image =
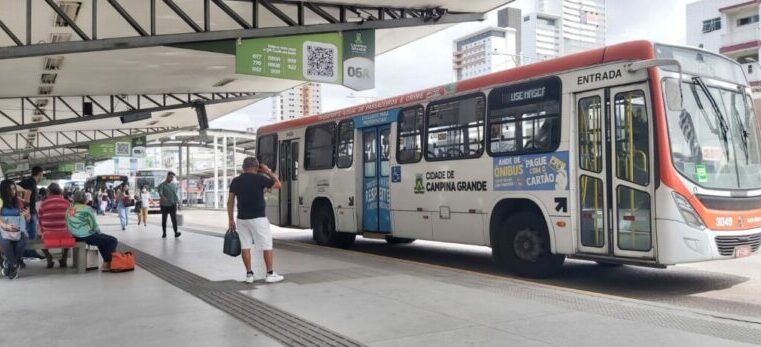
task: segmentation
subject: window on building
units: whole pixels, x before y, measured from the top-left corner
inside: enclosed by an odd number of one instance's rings
[[[277,134],[272,134],[270,135],[262,136],[258,138],[256,151],[258,160],[269,167],[274,171],[276,171],[277,143]]]
[[[305,170],[317,170],[333,168],[334,162],[335,137],[336,124],[332,122],[312,126],[307,128],[305,136]]]
[[[754,15],[750,16],[737,19],[737,26],[742,26],[750,24],[759,22],[759,15]]]
[[[560,141],[560,125],[561,83],[558,78],[548,78],[539,80],[496,88],[490,92],[488,100],[489,106],[488,126],[490,130],[488,134],[489,153],[496,156],[548,152],[556,149]]]
[[[399,114],[397,144],[397,163],[412,163],[419,162],[422,157],[422,143],[423,120],[424,110],[422,106],[416,106],[402,110]]]
[[[339,168],[347,168],[352,166],[353,160],[353,152],[354,132],[353,121],[350,119],[340,121],[338,128],[337,151],[336,166]]]
[[[703,25],[702,31],[703,33],[707,33],[721,29],[721,19],[722,18],[719,17],[710,19],[702,21]]]
[[[473,158],[480,157],[483,152],[483,129],[485,110],[485,96],[481,93],[477,93],[430,103],[427,110],[426,132],[427,136],[425,158],[430,161]]]

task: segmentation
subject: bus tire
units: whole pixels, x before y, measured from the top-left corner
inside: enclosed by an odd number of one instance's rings
[[[357,234],[340,232],[336,231],[334,216],[330,207],[325,205],[321,205],[315,215],[315,220],[313,226],[313,238],[317,244],[324,246],[328,246],[340,248],[348,248],[352,246]]]
[[[386,236],[385,241],[389,244],[410,244],[416,241],[416,239],[408,238],[395,237],[391,236]]]
[[[492,248],[493,257],[497,264],[505,270],[524,277],[541,278],[551,277],[561,269],[566,256],[552,254],[550,250],[550,242],[549,235],[544,218],[539,214],[528,212],[519,212],[506,218],[502,224],[502,231],[498,234],[496,239],[497,243]]]

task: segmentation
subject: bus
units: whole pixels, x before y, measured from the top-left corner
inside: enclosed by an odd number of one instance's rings
[[[203,204],[203,180],[194,176],[189,178],[180,181],[182,196],[182,202],[189,204]]]
[[[357,235],[400,243],[419,239],[489,246],[496,264],[521,276],[546,277],[559,272],[566,257],[596,261],[603,265],[630,264],[662,268],[675,264],[742,257],[757,252],[761,240],[761,151],[759,147],[759,124],[752,109],[751,90],[740,65],[726,57],[696,48],[633,41],[549,60],[354,107],[265,126],[258,130],[257,157],[277,172],[283,183],[282,189],[266,194],[267,213],[273,225],[312,228],[313,238],[320,245],[349,247]]]
[[[100,190],[105,189],[114,189],[123,183],[128,184],[129,182],[129,177],[125,175],[117,175],[96,175],[87,179],[84,184],[84,189],[91,192],[95,196]],[[73,193],[74,190],[78,189],[78,186],[74,185],[69,186],[70,190],[67,190],[67,193]]]
[[[160,184],[166,179],[167,175],[170,170],[166,169],[142,169],[136,171],[136,183],[135,190],[136,194],[141,190],[143,186],[147,187],[148,191],[150,194],[149,204],[147,207],[149,213],[156,212],[160,212],[160,198],[157,189]]]
[[[203,203],[206,208],[214,208],[215,194],[214,177],[203,179],[202,187]],[[217,180],[218,184],[217,199],[219,208],[225,208],[226,204],[226,195],[228,191],[229,185],[234,177],[235,176],[228,176],[227,183],[228,186],[225,186],[224,177],[220,175]]]

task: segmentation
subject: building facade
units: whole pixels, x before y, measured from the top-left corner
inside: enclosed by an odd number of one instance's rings
[[[511,68],[519,64],[516,46],[516,28],[503,28],[489,27],[453,41],[453,68],[456,80],[468,79],[495,71]]]
[[[283,121],[305,116],[317,114],[321,113],[321,93],[322,89],[320,84],[310,82],[285,91],[278,96],[274,98],[273,107],[273,115],[276,121]]]
[[[722,54],[737,61],[741,64],[750,84],[754,89],[754,99],[759,99],[761,88],[761,67],[759,63],[759,53],[761,49],[761,28],[758,17],[761,13],[761,5],[758,1],[738,0],[704,0],[687,5],[686,14],[686,24],[687,44]]]
[[[606,33],[606,0],[536,0],[534,11],[524,16],[521,36],[522,48],[521,55],[525,63],[545,60],[592,49],[604,46]]]

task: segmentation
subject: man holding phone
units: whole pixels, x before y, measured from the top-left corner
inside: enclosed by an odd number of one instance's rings
[[[273,283],[282,281],[284,277],[273,271],[273,263],[272,236],[269,222],[265,214],[265,202],[264,195],[265,189],[281,189],[281,183],[276,175],[265,164],[261,164],[255,157],[246,157],[243,163],[243,173],[232,180],[229,189],[227,208],[229,220],[229,229],[238,231],[241,243],[241,253],[244,265],[247,272],[245,282],[254,283],[254,276],[251,266],[251,258],[250,249],[252,244],[257,244],[262,248],[267,274],[264,282]],[[237,220],[233,217],[236,197],[238,210]]]

